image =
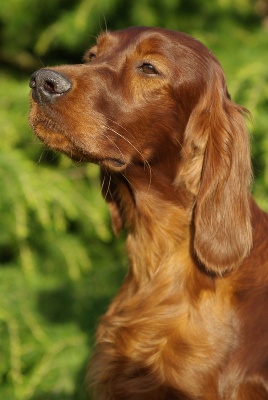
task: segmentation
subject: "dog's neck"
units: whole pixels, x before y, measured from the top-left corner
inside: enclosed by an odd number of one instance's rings
[[[163,275],[162,267],[164,265],[167,274],[169,267],[174,268],[177,264],[178,271],[185,265],[189,265],[189,251],[191,239],[191,226],[192,206],[189,208],[189,193],[181,188],[177,190],[168,180],[150,177],[150,181],[140,177],[136,180],[130,177],[126,180],[120,180],[118,184],[118,193],[120,201],[121,210],[128,233],[127,247],[133,275],[138,285],[145,285],[158,275]],[[183,276],[186,276],[185,271],[181,271]],[[193,197],[190,202],[193,204]],[[179,264],[181,258],[181,267]]]

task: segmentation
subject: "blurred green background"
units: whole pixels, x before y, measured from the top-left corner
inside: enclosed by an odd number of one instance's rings
[[[67,63],[80,63],[83,53],[94,41],[94,37],[102,30],[124,28],[131,25],[160,26],[187,32],[201,40],[213,51],[225,69],[229,90],[234,100],[247,107],[253,114],[253,123],[248,126],[252,136],[252,156],[255,178],[254,195],[260,205],[268,211],[268,0],[262,0],[85,0],[9,0],[1,3],[0,18],[0,133],[1,137],[0,156],[0,213],[1,217],[0,240],[0,398],[6,400],[85,399],[84,378],[86,364],[92,350],[94,329],[98,318],[105,310],[111,298],[117,290],[124,275],[127,262],[122,238],[115,240],[111,232],[108,212],[100,193],[97,166],[74,163],[65,157],[48,150],[35,138],[28,126],[28,82],[30,74],[40,66]]]

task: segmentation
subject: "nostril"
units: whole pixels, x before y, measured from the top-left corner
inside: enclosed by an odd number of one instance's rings
[[[52,94],[54,93],[58,93],[57,92],[55,89],[55,84],[54,86],[53,82],[46,80],[48,81],[45,81],[43,86],[45,91],[46,91]]]
[[[32,74],[32,76],[29,83],[30,88],[32,89],[36,88],[36,81],[34,76]]]
[[[37,71],[31,76],[30,80],[29,85],[32,90],[32,95],[33,99],[41,104],[45,102],[50,102],[55,99],[59,96],[64,94],[69,91],[72,86],[71,81],[64,75],[56,71],[47,69],[42,69]]]

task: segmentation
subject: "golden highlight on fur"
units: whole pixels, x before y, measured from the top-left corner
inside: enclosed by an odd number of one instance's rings
[[[30,123],[37,136],[50,147],[66,154],[76,160],[100,164],[102,191],[110,210],[113,228],[117,235],[124,226],[128,233],[129,270],[120,291],[101,320],[97,331],[95,353],[88,371],[89,388],[97,400],[268,400],[268,216],[258,208],[250,194],[251,170],[249,139],[245,123],[246,109],[230,100],[221,66],[211,52],[197,40],[183,33],[158,28],[135,27],[120,31],[101,33],[95,46],[85,54],[85,64],[61,66],[42,69],[33,74],[30,84],[32,89]]]

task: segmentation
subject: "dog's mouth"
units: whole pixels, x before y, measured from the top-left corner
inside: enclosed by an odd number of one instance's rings
[[[123,159],[98,154],[87,150],[82,146],[80,146],[67,138],[64,134],[55,132],[51,132],[48,134],[44,134],[44,132],[35,130],[35,133],[44,144],[54,150],[65,154],[69,157],[75,161],[80,162],[87,162],[97,164],[107,169],[112,170],[118,172],[125,170],[127,165],[127,161]]]
[[[79,140],[79,135],[71,135],[67,129],[58,124],[57,119],[49,117],[43,108],[42,112],[34,107],[30,114],[30,123],[34,132],[41,141],[47,146],[54,150],[65,154],[75,161],[82,162],[88,162],[100,165],[100,166],[112,171],[119,172],[124,171],[129,163],[129,160],[120,152],[119,157],[111,147],[106,145],[101,137],[102,146],[100,151],[100,145],[96,145],[97,141],[92,139],[92,147],[87,144],[85,146],[85,140]],[[34,101],[32,105],[36,105]]]
[[[88,148],[81,142],[69,134],[53,120],[45,115],[36,114],[32,113],[30,116],[30,122],[33,130],[39,139],[47,146],[54,150],[65,154],[75,161],[82,162],[87,162],[94,163],[117,172],[123,171],[126,167],[127,161],[122,154],[118,158],[110,148],[105,149],[104,145],[101,153],[97,145],[94,149],[95,142],[93,139],[93,148]]]
[[[82,151],[78,148],[76,148],[72,147],[71,150],[67,149],[60,148],[60,147],[56,148],[52,146],[48,146],[55,149],[53,150],[59,151],[65,154],[72,159],[77,162],[86,162],[96,164],[108,170],[111,170],[116,172],[120,172],[126,169],[127,163],[124,161],[119,159],[107,157],[108,158],[102,158],[95,154],[90,153],[83,151]]]
[[[115,170],[120,171],[126,168],[126,163],[125,161],[114,158],[104,158],[98,162],[98,164],[107,168]]]

